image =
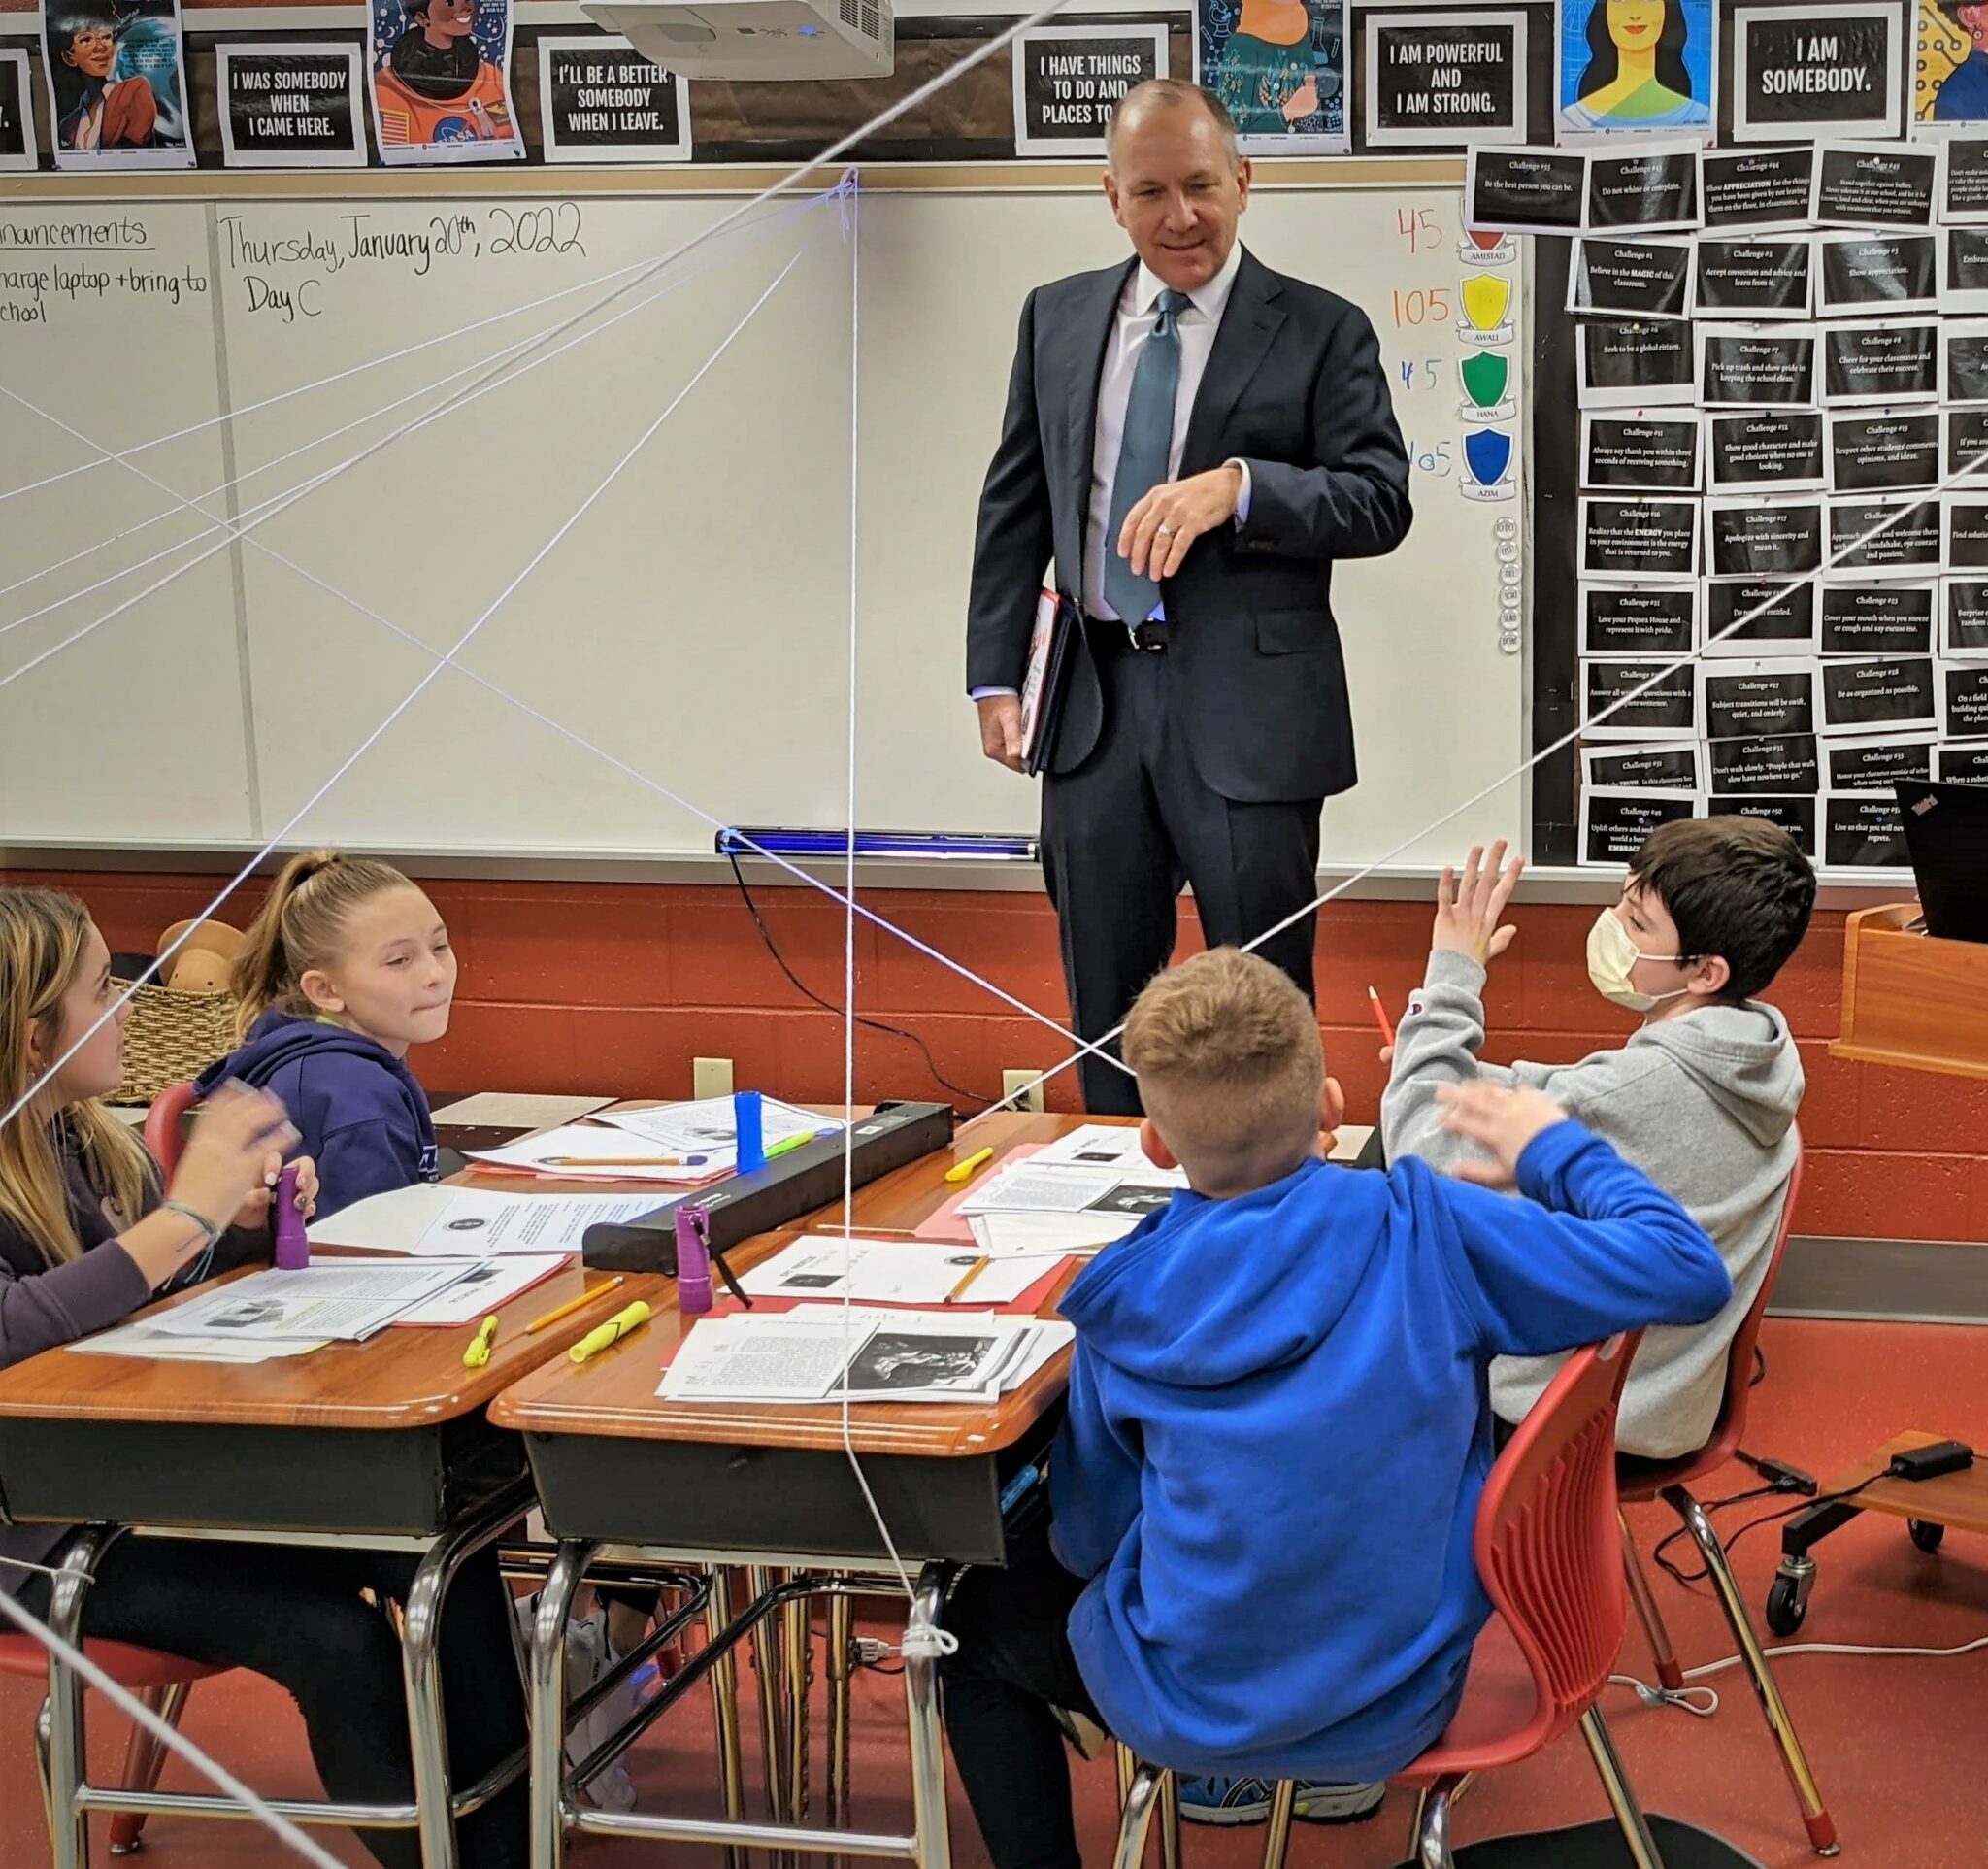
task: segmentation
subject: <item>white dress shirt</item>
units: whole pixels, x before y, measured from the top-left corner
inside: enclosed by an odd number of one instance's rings
[[[1157,320],[1157,299],[1167,284],[1142,260],[1122,290],[1108,342],[1099,386],[1081,583],[1082,606],[1088,616],[1121,621],[1103,590],[1106,554],[1117,548],[1110,526],[1111,493],[1122,442],[1125,414],[1139,356]],[[1168,480],[1176,479],[1192,410],[1241,264],[1242,249],[1238,242],[1217,275],[1189,294],[1189,307],[1178,315],[1180,365],[1168,464]],[[1252,488],[1246,461],[1232,459],[1242,478],[1233,523],[1246,524]],[[1017,692],[1012,687],[988,685],[970,690],[971,700]],[[1164,618],[1164,606],[1155,606],[1154,617]]]

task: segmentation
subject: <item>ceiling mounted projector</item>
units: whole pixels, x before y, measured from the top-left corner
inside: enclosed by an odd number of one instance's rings
[[[635,50],[652,62],[689,78],[756,81],[888,77],[894,68],[893,22],[889,0],[595,0],[581,7],[586,16],[607,30],[626,37]]]

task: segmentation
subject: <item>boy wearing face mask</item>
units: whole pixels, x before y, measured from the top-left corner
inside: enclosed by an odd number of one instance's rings
[[[1449,1170],[1471,1151],[1440,1124],[1437,1086],[1475,1079],[1541,1089],[1679,1201],[1716,1244],[1736,1287],[1731,1302],[1706,1325],[1651,1329],[1644,1338],[1622,1404],[1617,1440],[1623,1452],[1651,1458],[1675,1458],[1705,1446],[1717,1419],[1730,1342],[1767,1271],[1799,1145],[1795,1125],[1805,1074],[1784,1016],[1756,999],[1795,951],[1807,927],[1816,889],[1811,866],[1786,832],[1757,818],[1725,817],[1669,822],[1653,833],[1634,857],[1620,901],[1599,915],[1586,943],[1589,977],[1599,994],[1642,1019],[1626,1045],[1564,1065],[1483,1063],[1485,972],[1515,932],[1500,922],[1524,862],[1505,863],[1506,845],[1472,851],[1461,880],[1444,871],[1426,979],[1400,1024],[1381,1114],[1387,1159],[1411,1155]],[[1558,1366],[1558,1358],[1502,1358],[1491,1364],[1491,1404],[1500,1420],[1516,1423],[1533,1407]]]

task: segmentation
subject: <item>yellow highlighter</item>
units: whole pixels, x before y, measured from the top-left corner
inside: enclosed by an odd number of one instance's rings
[[[495,1314],[485,1318],[463,1354],[463,1365],[468,1368],[481,1368],[488,1364],[499,1320]]]
[[[569,1349],[570,1360],[577,1365],[585,1363],[591,1357],[648,1321],[651,1315],[650,1307],[645,1302],[638,1300],[593,1330]]]
[[[958,1163],[946,1172],[944,1180],[952,1184],[963,1183],[971,1179],[975,1172],[992,1157],[994,1151],[989,1147],[981,1150]]]

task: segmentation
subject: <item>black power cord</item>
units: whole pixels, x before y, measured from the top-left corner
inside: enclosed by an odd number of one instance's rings
[[[771,957],[794,988],[812,1004],[841,1017],[845,1009],[811,989],[795,973],[779,949],[746,884],[736,853],[728,851],[726,854],[738,890]],[[954,1084],[940,1071],[927,1043],[914,1032],[861,1015],[854,1015],[856,1024],[911,1043],[918,1050],[932,1078],[947,1091],[970,1104],[991,1106],[1002,1101]]]

